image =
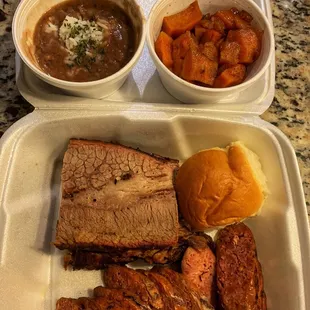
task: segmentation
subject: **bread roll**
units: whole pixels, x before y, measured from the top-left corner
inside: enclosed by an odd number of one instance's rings
[[[184,162],[179,171],[176,178],[176,189],[180,211],[185,219],[194,229],[201,230],[218,226],[222,226],[241,221],[248,217],[255,216],[259,211],[262,206],[268,191],[265,176],[263,172],[257,155],[245,147],[242,142],[234,142],[225,149],[216,148],[202,151],[194,155]]]

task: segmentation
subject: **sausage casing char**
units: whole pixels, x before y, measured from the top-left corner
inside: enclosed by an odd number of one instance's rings
[[[240,223],[228,226],[219,232],[216,243],[217,269],[217,284],[220,302],[222,309],[227,310],[267,310],[266,296],[264,291],[261,265],[258,260],[255,241],[251,231],[244,223]]]

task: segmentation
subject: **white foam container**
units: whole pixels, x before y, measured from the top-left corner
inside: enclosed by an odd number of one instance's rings
[[[185,105],[178,102],[165,92],[146,51],[124,87],[106,101],[65,96],[34,77],[21,63],[18,73],[18,86],[22,95],[36,107],[35,111],[14,124],[3,136],[0,141],[0,276],[2,283],[0,290],[0,309],[53,310],[58,297],[78,297],[91,295],[91,288],[102,284],[101,273],[97,271],[65,271],[61,264],[61,253],[52,246],[59,203],[61,161],[69,139],[73,137],[91,139],[112,140],[147,151],[183,160],[199,150],[216,146],[223,147],[234,140],[241,140],[259,156],[269,182],[270,193],[261,214],[257,217],[246,221],[252,230],[257,243],[258,253],[262,265],[269,310],[310,310],[310,237],[305,202],[296,156],[288,139],[275,127],[258,117],[270,106],[274,93],[274,61],[261,82],[263,93],[254,95],[257,89],[252,89],[252,93],[240,95],[237,101],[211,105]],[[257,2],[271,21],[269,0]],[[148,12],[154,1],[140,0],[144,10]]]

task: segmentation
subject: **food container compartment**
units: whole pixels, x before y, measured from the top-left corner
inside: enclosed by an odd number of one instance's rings
[[[13,38],[16,49],[23,61],[35,76],[46,83],[49,88],[57,87],[57,89],[73,96],[92,98],[101,98],[106,97],[114,93],[123,85],[131,71],[140,58],[144,45],[146,32],[145,29],[145,18],[141,8],[135,1],[123,0],[111,0],[114,2],[126,12],[132,23],[135,29],[136,41],[135,53],[129,62],[125,66],[115,73],[103,79],[87,82],[74,82],[58,79],[47,74],[41,69],[35,57],[34,52],[33,35],[36,26],[41,16],[51,8],[65,1],[61,0],[45,1],[41,0],[25,0],[20,3],[15,12],[12,25],[13,31]]]
[[[139,60],[122,87],[112,95],[103,100],[77,98],[76,96],[67,96],[58,88],[52,87],[35,76],[30,69],[17,59],[18,70],[18,88],[23,96],[36,107],[57,106],[62,106],[65,108],[67,104],[72,102],[95,105],[105,105],[108,103],[121,110],[134,107],[134,108],[143,109],[155,106],[164,109],[172,105],[175,109],[183,109],[185,105],[169,94],[162,85],[159,75],[149,53],[147,47],[145,47]],[[270,105],[274,96],[275,62],[273,53],[270,65],[265,73],[253,86],[232,96],[226,96],[219,102],[211,102],[195,103],[191,104],[191,108],[196,109],[212,111],[228,111],[240,113],[248,112],[262,114]],[[272,18],[270,4],[268,0],[256,0],[255,2],[260,8],[266,16],[271,26],[272,24]],[[156,0],[136,0],[143,10],[147,18]],[[134,101],[134,105],[126,104]]]
[[[277,129],[258,119],[241,117],[226,119],[194,113],[181,113],[177,116],[168,112],[124,111],[124,112],[96,110],[44,110],[35,111],[11,127],[4,135],[0,142],[0,166],[2,173],[0,177],[1,204],[0,241],[1,256],[0,277],[5,282],[0,291],[1,309],[55,309],[56,298],[62,297],[78,297],[90,295],[90,289],[102,283],[100,271],[65,271],[61,264],[62,254],[51,245],[55,231],[60,193],[60,181],[61,161],[70,137],[115,141],[150,152],[183,160],[198,150],[217,146],[224,147],[232,141],[241,140],[259,156],[268,181],[270,192],[260,216],[246,221],[252,230],[257,243],[258,255],[262,265],[269,310],[289,309],[304,310],[309,309],[309,277],[309,233],[298,168],[290,144]]]
[[[65,271],[62,266],[62,253],[51,245],[54,236],[60,197],[60,182],[61,162],[70,137],[117,141],[147,151],[184,160],[198,150],[215,146],[223,147],[235,140],[241,140],[259,156],[268,179],[271,193],[261,214],[257,217],[246,221],[254,233],[263,270],[269,310],[296,309],[305,310],[310,308],[309,230],[303,193],[296,157],[288,139],[275,127],[256,117],[270,106],[274,93],[274,58],[266,72],[253,87],[219,103],[184,105],[167,93],[163,87],[146,47],[140,59],[122,88],[106,100],[86,99],[66,95],[58,88],[52,87],[39,79],[17,58],[18,87],[24,97],[37,109],[14,125],[0,139],[0,223],[0,276],[5,283],[0,290],[1,309],[55,309],[56,298],[62,297],[81,297],[91,294],[91,289],[103,282],[99,271]],[[254,0],[267,16],[271,23],[271,12],[269,0]],[[138,0],[146,17],[156,0]],[[134,264],[139,267],[144,265]]]
[[[244,1],[240,0],[228,0],[220,2],[215,0],[198,0],[199,6],[203,14],[209,13],[212,14],[220,10],[226,10],[235,7],[240,10],[245,10],[250,13],[253,18],[252,26],[264,30],[262,41],[262,46],[260,55],[256,61],[247,67],[247,74],[245,80],[240,84],[235,86],[224,88],[201,87],[185,81],[173,73],[164,65],[156,54],[154,44],[161,30],[164,17],[177,13],[187,8],[193,1],[191,0],[182,1],[174,0],[161,0],[156,3],[150,13],[147,24],[147,42],[151,57],[155,64],[162,82],[168,92],[181,101],[187,103],[205,103],[224,102],[235,97],[241,92],[254,85],[265,72],[270,64],[273,55],[274,43],[272,24],[268,20],[264,13],[253,1],[249,0]]]

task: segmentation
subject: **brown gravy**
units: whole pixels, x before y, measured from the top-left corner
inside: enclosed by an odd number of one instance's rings
[[[93,81],[107,77],[115,73],[125,66],[133,56],[136,47],[134,27],[130,19],[124,11],[114,3],[107,0],[70,0],[57,5],[52,8],[42,16],[36,26],[34,34],[35,56],[39,65],[44,72],[56,78],[69,81],[80,82]]]

